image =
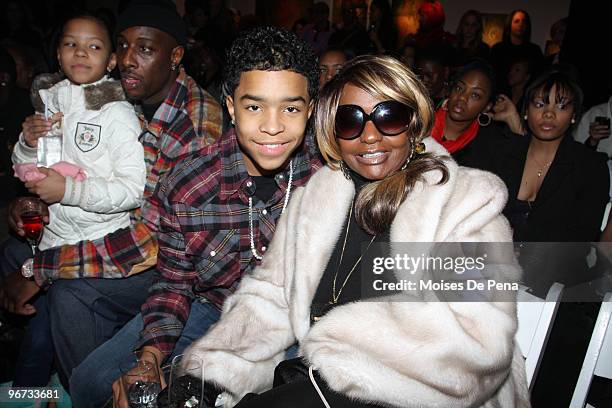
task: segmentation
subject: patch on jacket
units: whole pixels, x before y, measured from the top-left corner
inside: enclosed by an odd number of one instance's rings
[[[86,152],[91,151],[97,147],[100,141],[101,133],[101,126],[99,125],[79,122],[77,124],[75,135],[75,142],[77,146],[81,151]]]

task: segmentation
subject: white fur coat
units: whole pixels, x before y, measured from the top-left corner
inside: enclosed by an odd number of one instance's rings
[[[285,349],[297,341],[305,358],[318,369],[331,388],[348,396],[393,407],[529,407],[523,360],[513,340],[517,324],[515,302],[355,302],[336,307],[311,327],[309,319],[311,302],[343,226],[354,192],[354,186],[338,171],[325,167],[315,174],[306,186],[295,190],[288,209],[279,221],[275,235],[260,267],[244,278],[238,291],[226,300],[221,320],[186,351],[204,358],[204,378],[224,386],[234,403],[248,392],[260,392],[271,387],[275,365],[283,358]],[[390,231],[391,242],[423,242],[464,241],[510,242],[511,234],[507,221],[500,215],[507,196],[504,184],[495,175],[477,170],[459,167],[449,159],[450,180],[438,186],[439,172],[429,172],[410,194],[398,211]],[[442,146],[427,138],[428,151],[444,154]]]

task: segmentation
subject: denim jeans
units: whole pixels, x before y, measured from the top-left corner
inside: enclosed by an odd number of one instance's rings
[[[14,387],[44,387],[48,384],[53,366],[54,354],[53,343],[51,339],[49,316],[47,305],[47,300],[45,294],[41,294],[33,304],[36,309],[36,314],[29,320],[25,335],[22,341],[15,369],[13,384]]]
[[[147,298],[150,285],[158,274],[154,269],[127,278],[113,279],[100,279],[86,278],[54,281],[47,293],[51,332],[56,354],[58,373],[64,387],[68,390],[68,381],[73,369],[83,361],[89,354],[119,331],[124,325],[140,312],[140,307]]]
[[[49,317],[47,307],[47,301],[45,292],[41,292],[31,301],[37,312],[28,321],[25,334],[20,346],[19,354],[17,358],[13,380],[13,387],[43,387],[47,385],[51,374],[54,354],[49,325]],[[2,285],[2,279],[14,273],[21,273],[20,269],[25,260],[32,257],[31,247],[24,241],[11,236],[0,246],[0,285]]]
[[[139,314],[128,323],[111,339],[107,341],[90,354],[84,361],[73,370],[70,380],[70,391],[73,404],[77,408],[98,407],[102,406],[112,396],[112,384],[121,374],[119,367],[124,362],[129,360],[140,339],[140,333],[144,328],[143,317]],[[170,361],[175,356],[182,353],[191,343],[205,334],[210,326],[217,322],[220,316],[220,311],[210,304],[194,301],[191,306],[190,314],[180,337],[176,344],[172,354],[166,361]]]
[[[31,249],[25,240],[18,239],[10,235],[0,246],[0,285],[2,285],[3,280],[12,273],[20,273],[21,267],[25,260],[32,257],[32,251]]]

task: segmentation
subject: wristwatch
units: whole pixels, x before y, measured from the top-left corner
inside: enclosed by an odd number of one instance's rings
[[[21,270],[22,276],[28,279],[30,279],[34,276],[33,269],[33,263],[34,259],[32,258],[28,258],[23,264],[21,268]]]

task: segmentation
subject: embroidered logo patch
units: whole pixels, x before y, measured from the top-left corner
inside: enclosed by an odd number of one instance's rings
[[[75,134],[75,142],[77,146],[81,151],[86,152],[91,151],[97,147],[100,141],[101,130],[101,126],[93,124],[78,122]]]

